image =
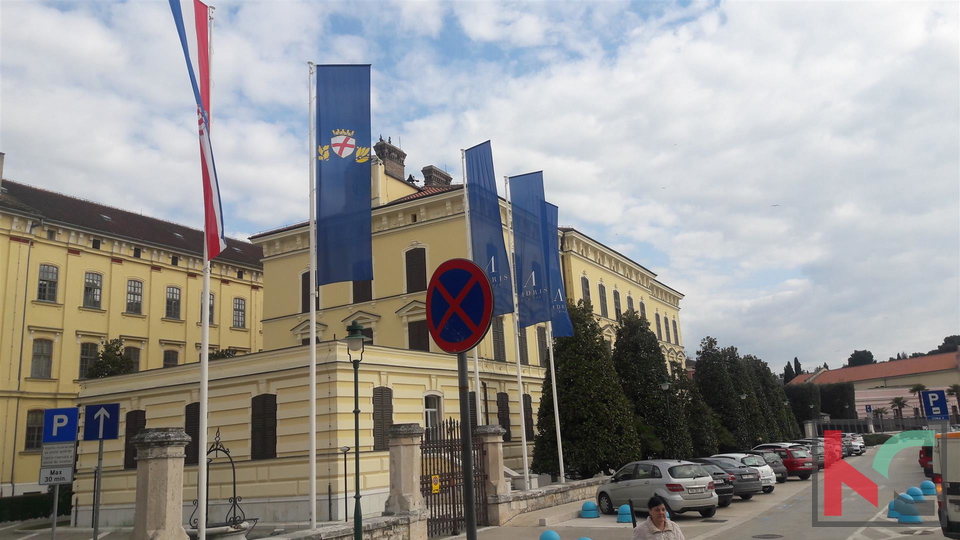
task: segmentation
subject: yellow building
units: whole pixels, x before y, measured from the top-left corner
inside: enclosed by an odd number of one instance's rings
[[[3,179],[0,183],[0,417],[5,419],[0,435],[0,496],[39,491],[40,441],[44,409],[75,406],[85,369],[95,360],[102,341],[120,338],[141,372],[198,361],[199,357],[202,274],[202,233],[183,226]],[[261,249],[249,243],[229,239],[227,251],[214,263],[212,284],[211,349],[231,349],[244,354],[262,349],[261,315],[263,306]]]
[[[449,174],[433,166],[423,167],[424,185],[419,188],[404,171],[405,153],[387,142],[379,141],[372,169],[372,214],[374,281],[322,285],[317,302],[319,492],[318,511],[322,520],[343,516],[343,456],[339,448],[353,446],[353,372],[341,339],[352,320],[364,325],[368,342],[360,367],[360,412],[363,513],[381,513],[388,486],[387,428],[394,423],[418,423],[430,429],[444,418],[460,418],[455,356],[444,353],[433,343],[426,326],[425,293],[429,277],[444,260],[467,256],[462,185],[452,185]],[[309,231],[305,222],[255,235],[251,241],[263,249],[263,352],[210,365],[210,440],[217,430],[238,463],[238,491],[249,514],[270,522],[307,519],[308,369],[310,340]],[[589,296],[611,342],[618,314],[634,308],[661,324],[662,348],[671,359],[684,359],[679,322],[679,293],[658,282],[654,273],[574,229],[558,230],[568,297],[576,301]],[[535,419],[548,363],[545,328],[540,324],[521,332],[519,347],[523,388],[517,386],[516,338],[511,314],[496,318],[489,333],[478,347],[481,407],[471,422],[502,425],[507,431],[504,448],[505,466],[522,472],[520,423],[523,414],[530,451],[535,433]],[[133,434],[142,427],[186,426],[188,433],[197,429],[197,365],[185,365],[172,369],[85,382],[80,403],[115,401],[121,403],[121,433]],[[122,524],[133,518],[134,482],[132,451],[122,439],[106,444],[103,525]],[[83,442],[76,484],[80,522],[89,516],[95,444]],[[196,498],[196,469],[188,464],[183,500]],[[213,473],[211,500],[222,499],[223,477]],[[502,220],[506,224],[506,205],[501,203]]]

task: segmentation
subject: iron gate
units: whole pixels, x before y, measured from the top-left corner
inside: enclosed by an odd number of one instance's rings
[[[464,531],[466,523],[463,508],[463,481],[461,461],[461,453],[460,422],[454,419],[447,419],[438,426],[426,429],[421,443],[422,461],[421,492],[424,498],[428,512],[428,536],[457,535]],[[486,491],[485,487],[487,476],[484,466],[482,443],[474,439],[472,447],[474,469],[473,476],[477,525],[484,525],[487,521]]]

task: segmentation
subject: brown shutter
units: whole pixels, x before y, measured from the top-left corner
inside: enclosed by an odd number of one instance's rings
[[[366,302],[372,300],[372,280],[366,280],[362,281],[353,281],[353,303]]]
[[[520,361],[522,365],[529,365],[529,359],[527,343],[526,328],[521,328],[518,335],[519,339]]]
[[[622,313],[621,304],[621,296],[619,290],[614,290],[613,295],[614,303],[614,307],[615,317],[618,322],[620,322]]]
[[[389,450],[389,430],[392,425],[393,412],[392,403],[392,389],[385,387],[378,387],[374,389],[373,397],[374,437],[374,451],[381,451]]]
[[[469,403],[469,407],[470,423],[471,429],[475,431],[478,424],[478,412],[476,407],[477,405],[477,397],[475,391],[470,391],[468,395]]]
[[[549,366],[549,353],[545,327],[539,326],[537,329],[537,334],[539,357],[541,366]]]
[[[506,360],[504,329],[504,323],[502,315],[494,318],[493,338],[494,344],[494,360],[497,361],[505,362]]]
[[[590,294],[589,281],[586,276],[582,276],[581,279],[582,293],[582,297],[585,303],[590,303]]]
[[[251,406],[251,459],[268,459],[276,457],[277,435],[277,407],[275,394],[263,394],[253,398]]]
[[[410,350],[429,351],[429,332],[426,319],[421,321],[412,321],[408,322],[408,328],[409,346]]]
[[[185,406],[185,430],[187,434],[191,439],[185,449],[185,465],[197,465],[199,461],[199,403],[191,403]]]
[[[498,422],[505,431],[503,438],[504,442],[511,442],[511,423],[509,407],[509,397],[507,393],[499,392],[497,396]]]
[[[407,251],[405,255],[406,271],[407,293],[422,291],[426,290],[427,286],[426,266],[425,255],[425,249],[420,248]]]
[[[301,313],[309,313],[310,293],[310,275],[309,271],[301,274]]]
[[[526,437],[529,442],[535,437],[534,428],[532,397],[528,394],[524,394],[523,399],[524,417]]]
[[[134,410],[127,412],[125,419],[124,463],[124,469],[136,469],[136,449],[131,439],[146,427],[146,413],[142,410]]]

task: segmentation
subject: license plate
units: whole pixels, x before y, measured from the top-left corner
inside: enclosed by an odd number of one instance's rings
[[[688,488],[688,492],[693,494],[702,493],[704,492],[705,488],[701,487],[691,487],[693,488]]]
[[[748,480],[753,480],[757,478],[757,476],[755,475],[743,475],[743,479]]]

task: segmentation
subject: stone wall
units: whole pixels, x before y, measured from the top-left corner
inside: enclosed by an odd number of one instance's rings
[[[363,522],[363,540],[395,539],[400,540],[427,540],[426,513],[422,514],[409,514],[394,516],[383,516],[375,518],[365,518]],[[321,526],[314,530],[300,531],[271,537],[271,540],[313,540],[344,539],[353,538],[354,530],[354,523],[341,523],[343,524]]]
[[[503,525],[516,516],[522,514],[581,500],[593,499],[596,495],[597,487],[607,480],[607,476],[585,480],[571,481],[561,484],[553,484],[542,488],[525,491],[516,491],[501,495],[494,495],[488,496],[488,525],[495,526]]]

